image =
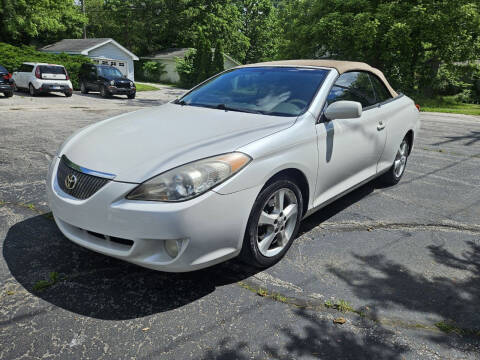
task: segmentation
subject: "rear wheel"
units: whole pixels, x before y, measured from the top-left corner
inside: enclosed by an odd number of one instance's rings
[[[29,92],[31,96],[36,96],[37,94],[37,92],[31,83],[29,85]]]
[[[109,95],[108,91],[105,86],[102,86],[100,89],[100,94],[103,98],[107,98],[110,97],[110,93]]]
[[[398,183],[402,177],[405,171],[409,154],[410,146],[406,138],[404,138],[400,145],[395,158],[394,162],[388,172],[384,174],[381,178],[382,182],[388,185],[394,185]]]
[[[9,92],[5,92],[4,94],[8,99],[8,97],[12,97],[13,95],[13,91],[7,91]]]
[[[65,93],[66,98],[67,97],[71,97],[73,93],[72,91],[68,91],[66,92]]]
[[[299,188],[294,182],[287,178],[281,178],[271,184],[262,190],[253,206],[247,226],[246,232],[242,249],[241,258],[245,261],[257,267],[267,267],[273,265],[283,257],[291,245],[297,233],[302,216],[303,201],[301,192]]]
[[[81,93],[84,94],[88,94],[88,90],[84,82],[81,82],[80,86],[81,90]]]

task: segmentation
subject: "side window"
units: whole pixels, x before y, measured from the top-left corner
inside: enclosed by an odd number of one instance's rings
[[[383,102],[392,98],[391,94],[390,93],[383,82],[376,75],[372,74],[370,74],[370,76],[375,92],[377,100],[377,104]]]
[[[348,72],[341,75],[337,80],[327,98],[328,105],[337,101],[344,100],[360,102],[363,108],[374,105],[376,101],[374,90],[368,74],[364,72]]]

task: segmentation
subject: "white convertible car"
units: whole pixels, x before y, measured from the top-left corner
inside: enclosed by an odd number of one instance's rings
[[[401,179],[419,127],[419,110],[411,99],[394,91],[380,71],[362,63],[321,60],[292,60],[240,66],[209,79],[174,102],[118,116],[89,126],[72,135],[60,148],[49,170],[47,189],[50,207],[59,228],[66,237],[85,248],[156,270],[180,272],[203,268],[237,256],[259,267],[270,266],[283,257],[295,238],[302,219],[343,195],[378,176],[387,184],[395,184]]]

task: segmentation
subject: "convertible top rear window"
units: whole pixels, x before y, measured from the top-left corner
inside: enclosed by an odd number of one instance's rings
[[[222,74],[193,90],[176,102],[182,105],[187,105],[222,109],[226,110],[256,113],[280,116],[297,116],[305,112],[328,74],[329,70],[309,68],[285,67],[251,67],[235,69]]]

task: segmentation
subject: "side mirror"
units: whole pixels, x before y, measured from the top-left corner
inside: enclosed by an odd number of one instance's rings
[[[360,118],[362,114],[362,106],[359,102],[349,101],[345,101],[341,100],[343,101],[338,101],[333,103],[328,106],[324,113],[325,117],[329,120],[340,119],[345,119]]]

